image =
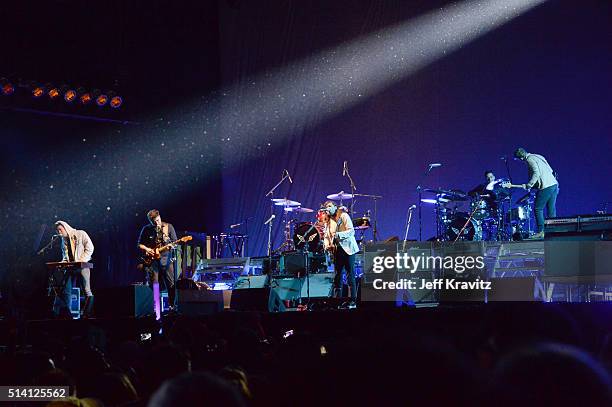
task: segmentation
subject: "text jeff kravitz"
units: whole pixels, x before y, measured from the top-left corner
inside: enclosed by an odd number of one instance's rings
[[[446,279],[439,278],[437,279],[418,279],[414,280],[406,279],[401,279],[397,281],[385,281],[382,279],[375,279],[373,282],[373,288],[379,290],[394,290],[417,289],[426,289],[437,290],[441,289],[454,290],[491,290],[491,282],[481,280],[477,278],[473,281],[463,281],[450,278]]]

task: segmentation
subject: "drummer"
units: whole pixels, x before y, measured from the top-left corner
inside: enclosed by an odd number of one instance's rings
[[[499,188],[499,184],[504,180],[496,178],[492,170],[488,170],[484,172],[485,180],[484,182],[478,185],[470,191],[467,194],[474,198],[479,198],[483,199],[486,204],[492,209],[496,209],[497,205],[496,201],[497,199],[497,191]]]
[[[478,185],[467,193],[471,196],[474,197],[478,195],[485,195],[489,193],[489,191],[493,191],[497,181],[495,175],[492,170],[488,170],[484,172],[485,182]]]

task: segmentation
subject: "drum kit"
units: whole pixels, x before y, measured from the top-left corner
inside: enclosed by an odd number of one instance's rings
[[[456,189],[423,189],[425,193],[433,194],[432,198],[421,198],[422,203],[432,205],[435,211],[436,227],[436,236],[430,240],[445,241],[497,241],[522,240],[533,234],[531,220],[534,201],[534,196],[528,193],[512,204],[511,197],[511,189],[501,186],[507,180],[497,180],[487,186],[483,191],[467,193]]]
[[[315,254],[323,254],[323,250],[324,231],[327,214],[322,209],[316,210],[305,207],[298,201],[286,198],[270,198],[274,207],[282,207],[284,231],[284,240],[282,244],[272,252],[279,253],[296,250],[301,251],[306,251]],[[360,239],[356,240],[363,240],[366,232],[371,229],[375,228],[376,220],[372,221],[371,211],[369,210],[353,218],[354,229],[360,234]],[[356,195],[341,191],[337,193],[327,195],[327,199],[339,202],[337,206],[350,214],[350,209],[344,205],[345,201],[353,200]],[[314,219],[310,220],[300,219],[303,215],[310,215],[314,213]],[[371,196],[362,194],[361,196],[369,197]],[[377,199],[381,197],[376,196]]]

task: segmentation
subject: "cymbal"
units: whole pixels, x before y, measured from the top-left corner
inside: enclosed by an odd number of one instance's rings
[[[425,193],[426,192],[434,193],[439,195],[443,198],[454,201],[463,201],[468,200],[468,196],[463,191],[459,190],[455,190],[433,189],[424,189]]]
[[[287,212],[306,213],[310,213],[314,212],[314,210],[309,208],[299,207],[300,206],[296,207],[288,207],[284,208],[284,211]]]
[[[351,199],[353,198],[353,194],[349,194],[342,191],[338,192],[340,193],[327,195],[327,199],[334,200],[344,200]]]
[[[437,194],[448,193],[449,191],[441,189],[429,188],[422,190],[425,192],[435,193]]]
[[[294,201],[284,198],[276,198],[271,200],[275,203],[273,205],[290,207],[295,206],[300,206],[301,204],[300,202]]]
[[[441,198],[446,199],[450,201],[464,201],[468,200],[468,196],[452,192],[451,193],[447,193],[443,194],[440,195]]]

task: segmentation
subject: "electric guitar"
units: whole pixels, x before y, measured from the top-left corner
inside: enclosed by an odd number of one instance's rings
[[[181,243],[185,243],[192,240],[194,238],[191,236],[185,236],[177,240],[161,246],[154,248],[152,253],[145,252],[142,258],[142,263],[146,266],[150,266],[155,260],[159,260],[161,258],[161,254],[166,251],[171,250],[176,245]]]
[[[513,184],[509,182],[504,182],[501,184],[503,188],[517,188],[527,190],[524,186],[523,184],[517,185],[518,184]]]

